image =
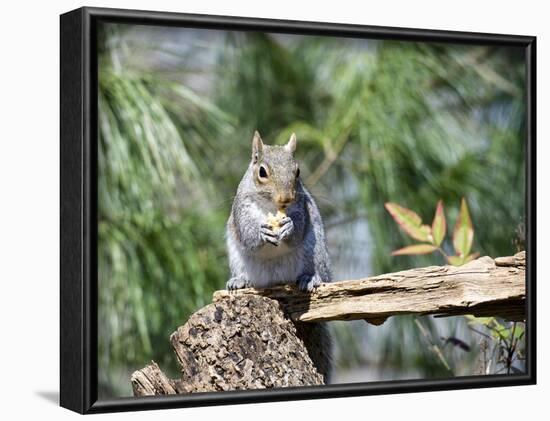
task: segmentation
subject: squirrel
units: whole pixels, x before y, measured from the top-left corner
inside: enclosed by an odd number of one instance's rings
[[[297,143],[296,134],[292,134],[287,144],[283,146],[270,146],[263,143],[257,130],[253,135],[251,161],[238,187],[226,228],[226,239],[231,277],[225,286],[229,290],[251,287],[265,288],[280,284],[297,283],[300,290],[311,292],[323,282],[331,282],[332,276],[323,223],[319,210],[312,196],[302,182],[298,163],[294,157]],[[328,383],[331,364],[331,339],[325,323],[296,324],[298,333],[304,342],[311,358],[318,370]]]

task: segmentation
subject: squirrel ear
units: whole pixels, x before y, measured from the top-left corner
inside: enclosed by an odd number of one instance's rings
[[[285,150],[291,154],[295,154],[294,153],[296,149],[297,141],[295,133],[292,133],[292,134],[287,144],[284,146]]]
[[[260,135],[258,131],[255,131],[252,143],[252,159],[254,163],[258,162],[262,155],[263,143],[263,142]]]

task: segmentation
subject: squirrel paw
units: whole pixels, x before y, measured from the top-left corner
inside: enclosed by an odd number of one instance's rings
[[[310,292],[312,291],[322,283],[322,281],[319,275],[315,274],[315,275],[304,274],[300,276],[299,275],[297,282],[298,287],[302,291],[306,291]]]
[[[278,234],[274,232],[269,224],[262,224],[260,228],[260,237],[262,241],[267,242],[275,246],[278,246],[279,244]]]
[[[249,281],[242,277],[232,277],[227,281],[226,285],[226,289],[229,290],[233,290],[245,288],[249,286]]]
[[[291,218],[289,217],[283,217],[279,223],[280,229],[279,227],[278,237],[280,241],[281,241],[289,237],[294,231],[294,224]]]

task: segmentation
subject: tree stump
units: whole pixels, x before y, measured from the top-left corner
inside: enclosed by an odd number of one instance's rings
[[[208,305],[192,315],[188,321],[171,335],[170,341],[181,367],[182,380],[169,380],[155,363],[133,373],[131,380],[135,396],[253,389],[317,385],[324,384],[323,377],[317,370],[301,337],[301,332],[285,314],[280,304],[275,300],[266,297],[250,295],[229,296],[224,299]]]

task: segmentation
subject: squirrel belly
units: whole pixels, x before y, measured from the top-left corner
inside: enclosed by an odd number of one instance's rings
[[[263,244],[253,251],[245,248],[238,240],[235,234],[235,230],[230,228],[227,235],[227,246],[231,269],[232,273],[244,277],[248,282],[249,286],[257,288],[267,288],[275,285],[295,283],[299,276],[303,273],[304,267],[304,251],[302,247],[293,247],[283,242],[277,246],[270,244]],[[232,223],[231,219],[228,224]]]

